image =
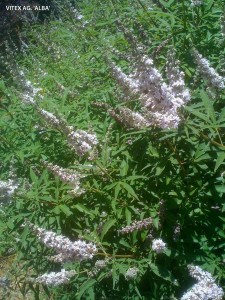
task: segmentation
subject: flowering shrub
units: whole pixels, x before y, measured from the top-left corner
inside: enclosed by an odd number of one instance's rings
[[[224,261],[224,220],[225,166],[224,143],[225,100],[224,49],[224,16],[222,1],[138,1],[101,1],[79,1],[76,8],[66,1],[61,4],[55,1],[61,12],[57,19],[51,19],[48,24],[38,24],[25,29],[21,36],[21,51],[13,51],[13,40],[6,42],[4,59],[7,76],[1,76],[0,86],[1,100],[0,120],[1,134],[0,194],[1,210],[1,255],[7,257],[13,253],[20,270],[21,293],[26,294],[27,289],[32,290],[37,299],[152,299],[208,299],[223,300],[225,284]]]

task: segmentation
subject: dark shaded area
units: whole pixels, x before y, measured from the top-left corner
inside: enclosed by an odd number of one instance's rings
[[[18,48],[20,48],[20,34],[23,24],[27,23],[31,24],[35,22],[42,22],[46,20],[50,15],[56,11],[56,7],[53,0],[37,0],[33,1],[33,0],[28,1],[18,0],[4,0],[0,4],[0,50],[4,52],[4,42],[9,40],[13,41]],[[34,10],[35,6],[40,6],[41,10]],[[45,9],[46,6],[50,6],[50,9]],[[12,8],[12,6],[16,6],[16,9]],[[30,10],[27,9],[29,6]]]
[[[21,38],[21,33],[24,25],[31,25],[37,23],[42,23],[47,22],[52,16],[56,16],[59,14],[59,10],[56,0],[28,0],[30,1],[22,0],[3,0],[0,3],[0,52],[1,56],[0,65],[0,73],[7,78],[11,77],[4,62],[5,60],[5,56],[9,49],[13,51],[20,51],[23,42],[28,43],[26,37]]]

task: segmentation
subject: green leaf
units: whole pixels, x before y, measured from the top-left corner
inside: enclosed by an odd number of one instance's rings
[[[117,199],[120,191],[121,191],[121,188],[120,183],[119,181],[115,187],[115,199]]]
[[[132,196],[136,199],[138,200],[138,197],[131,186],[125,182],[121,182],[121,186]]]
[[[162,5],[167,8],[169,8],[174,1],[175,0],[166,1],[168,2],[161,0],[159,0]]]
[[[63,204],[61,204],[58,206],[61,211],[67,216],[69,216],[73,214],[69,208],[69,207]]]
[[[79,288],[79,293],[77,295],[76,299],[79,300],[80,300],[84,293],[97,282],[95,279],[91,278],[89,279],[81,285],[80,290]]]
[[[220,152],[219,151],[215,166],[214,171],[215,173],[217,170],[223,162],[225,158],[225,152],[222,153]]]
[[[31,166],[30,171],[30,177],[32,181],[32,182],[37,183],[38,183],[38,178],[34,172]]]
[[[130,225],[131,221],[131,212],[127,207],[125,210],[125,213],[127,225]]]
[[[204,90],[201,90],[200,93],[201,98],[203,101],[203,103],[204,105],[208,116],[215,125],[216,122],[216,118],[214,109],[212,101],[210,100],[207,94]]]
[[[165,167],[166,166],[160,167],[158,166],[156,169],[155,176],[157,176],[162,175],[160,174],[164,171]]]
[[[185,110],[186,110],[194,115],[198,117],[206,122],[208,121],[207,115],[202,113],[197,110],[196,110],[191,107],[187,107],[186,105]]]
[[[225,121],[225,106],[221,111],[219,116],[218,123],[224,123]]]
[[[215,188],[217,192],[221,193],[225,193],[225,185],[215,185]]]
[[[16,153],[19,158],[21,159],[21,163],[24,163],[24,155],[23,151],[17,151]]]
[[[117,272],[117,264],[115,263],[113,263],[112,267],[112,271],[113,285],[113,289],[115,289],[116,285],[119,280],[119,274]]]
[[[84,213],[88,214],[93,216],[93,213],[86,208],[83,204],[77,203],[79,204],[77,204],[71,207],[74,208],[75,208],[81,212]]]
[[[128,163],[124,160],[123,160],[120,167],[120,175],[122,176],[126,176],[128,171],[129,167]]]
[[[139,298],[139,299],[143,299],[143,297],[141,295],[137,286],[135,286],[135,290]]]
[[[116,220],[115,219],[111,219],[109,220],[104,224],[101,234],[101,239],[102,241],[104,237],[112,226],[116,223]]]
[[[130,249],[131,245],[124,239],[121,239],[119,242],[119,244],[124,246],[129,249]]]

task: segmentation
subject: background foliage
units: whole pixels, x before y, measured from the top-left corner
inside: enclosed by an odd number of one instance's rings
[[[224,126],[225,122],[224,91],[210,90],[208,84],[198,72],[190,50],[194,46],[220,74],[224,77],[224,37],[221,33],[221,17],[224,13],[223,1],[206,0],[202,6],[191,6],[189,1],[110,1],[86,0],[76,2],[76,7],[84,17],[80,19],[75,16],[69,3],[59,3],[61,12],[60,18],[53,18],[46,24],[27,25],[22,34],[23,43],[20,50],[12,50],[14,41],[9,41],[4,60],[9,71],[7,76],[1,77],[0,88],[1,105],[0,116],[1,142],[0,146],[1,162],[0,166],[1,180],[8,180],[12,168],[20,187],[12,201],[2,206],[1,215],[0,249],[2,257],[14,256],[19,269],[23,266],[24,272],[20,277],[22,294],[32,288],[36,299],[122,299],[179,299],[192,284],[187,268],[187,264],[195,264],[212,273],[220,285],[225,289],[224,254],[225,242],[224,223],[225,163]],[[155,64],[164,75],[168,51],[175,50],[188,87],[191,91],[191,102],[182,109],[183,119],[178,129],[164,130],[155,127],[139,130],[128,128],[117,122],[101,107],[95,105],[100,102],[116,108],[123,106],[124,94],[112,76],[107,59],[113,60],[127,72],[131,69],[127,56],[134,48],[131,37],[144,46],[147,53],[154,58]],[[65,267],[77,270],[78,274],[63,288],[44,288],[44,295],[40,293],[38,284],[26,283],[27,277],[36,277],[45,272],[59,269],[58,265],[47,261],[46,257],[50,252],[40,244],[28,228],[22,228],[25,218],[42,227],[65,235],[74,240],[80,237],[96,243],[104,251],[91,261],[70,263]],[[24,86],[17,76],[19,70],[23,70],[28,80],[42,89],[41,94],[44,98],[38,103],[42,108],[57,115],[63,116],[69,124],[77,128],[96,132],[99,141],[97,158],[90,162],[87,157],[79,158],[68,146],[61,132],[48,126],[31,105],[23,103],[21,96]],[[76,199],[67,193],[69,186],[50,173],[43,164],[43,159],[63,167],[85,172],[87,177],[81,182],[87,192]],[[118,230],[134,221],[152,217],[155,225],[149,230],[123,235],[118,234]],[[151,239],[160,237],[168,244],[165,254],[158,255],[151,250]],[[93,272],[95,261],[105,254],[108,258],[107,267],[96,274]],[[129,267],[137,267],[139,271],[136,280],[127,281],[124,276]],[[139,109],[138,101],[129,104],[132,109]],[[112,52],[112,47],[121,53]]]

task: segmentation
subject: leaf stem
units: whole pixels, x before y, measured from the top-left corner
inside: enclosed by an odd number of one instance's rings
[[[108,253],[97,253],[97,255],[102,256],[110,257],[117,258],[134,258],[134,255],[130,254],[132,255],[118,255],[120,254],[116,255],[117,254],[113,255]]]
[[[199,135],[204,138],[204,139],[208,141],[215,146],[220,147],[224,149],[225,149],[225,146],[224,145],[217,142],[213,140],[212,140],[207,136],[201,132],[199,132]]]

